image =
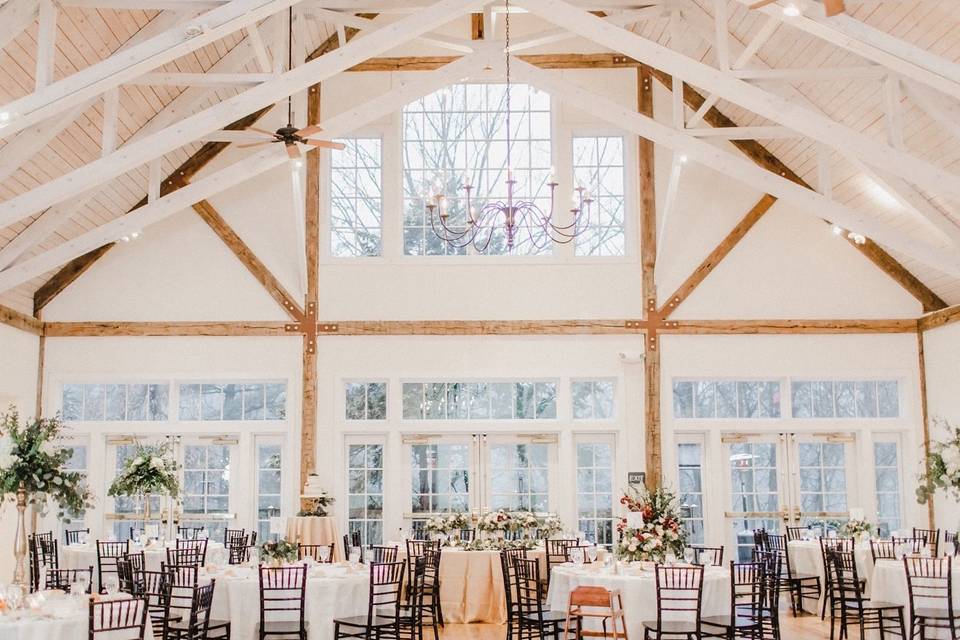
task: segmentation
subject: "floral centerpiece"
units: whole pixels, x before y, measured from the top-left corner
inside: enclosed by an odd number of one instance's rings
[[[180,467],[172,458],[169,443],[154,445],[138,445],[133,456],[125,461],[123,468],[113,481],[108,491],[108,496],[129,496],[141,498],[144,504],[144,520],[149,520],[149,495],[159,495],[168,496],[172,499],[177,499],[180,494],[180,485],[177,472]]]
[[[480,517],[477,524],[477,529],[484,532],[493,533],[502,538],[506,532],[513,530],[514,524],[512,514],[508,511],[501,509],[499,510],[490,512]]]
[[[869,537],[874,530],[874,526],[870,523],[863,519],[850,519],[841,526],[839,531],[842,536],[855,538],[859,541],[865,537]]]
[[[299,556],[298,551],[298,545],[285,539],[281,539],[276,541],[268,541],[263,543],[260,548],[260,552],[261,560],[269,560],[271,564],[278,566],[287,563],[287,564],[296,562]]]
[[[540,534],[544,537],[548,537],[562,532],[564,528],[562,522],[558,516],[550,514],[541,518],[539,525]]]
[[[529,550],[533,549],[538,545],[538,541],[530,538],[514,540],[509,540],[490,538],[480,538],[469,542],[461,541],[457,542],[456,546],[467,551],[501,551],[507,549],[516,549],[521,548]]]
[[[511,513],[512,530],[517,531],[534,531],[540,528],[541,520],[536,514],[528,511],[516,511]]]
[[[621,497],[621,502],[630,512],[639,513],[642,518],[642,523],[636,522],[634,518],[621,518],[616,526],[621,538],[616,547],[616,554],[622,559],[633,561],[663,561],[669,551],[678,556],[682,555],[685,546],[686,532],[681,525],[679,501],[675,494],[663,488],[657,488],[651,491],[640,492],[632,490]]]
[[[437,534],[448,534],[452,532],[456,532],[470,527],[471,523],[469,514],[462,512],[457,512],[444,515],[435,516],[427,520],[424,528],[429,532]]]
[[[941,419],[934,419],[934,426],[947,432],[951,437],[945,441],[931,442],[925,469],[919,476],[919,484],[916,490],[917,503],[924,504],[931,499],[937,490],[942,490],[955,499],[960,501],[960,428],[956,427]]]
[[[25,556],[27,552],[25,519],[24,514],[28,503],[44,512],[50,503],[56,504],[58,509],[57,517],[69,522],[69,518],[79,516],[92,505],[92,495],[82,474],[62,468],[72,455],[71,449],[56,445],[66,428],[57,416],[49,419],[34,419],[21,424],[16,408],[11,406],[8,413],[0,417],[0,498],[16,501],[17,521],[14,543],[15,568],[14,583],[23,586],[26,582]]]

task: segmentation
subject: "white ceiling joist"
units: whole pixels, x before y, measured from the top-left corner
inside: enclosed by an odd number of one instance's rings
[[[777,126],[746,126],[748,127],[692,128],[686,128],[687,132],[699,138],[711,138],[729,140],[749,140],[753,139],[762,140],[792,138],[802,137],[802,135],[785,127]]]
[[[946,131],[957,140],[960,141],[960,104],[913,82],[906,82],[901,84],[908,97],[919,106],[936,122]]]
[[[273,73],[188,73],[166,72],[145,73],[127,84],[136,85],[159,86],[193,86],[216,87],[231,87],[254,86],[272,78]]]
[[[88,252],[134,231],[141,230],[220,192],[288,162],[288,156],[274,146],[221,169],[136,210],[0,272],[0,293],[10,289]],[[471,77],[482,77],[489,62],[488,55],[478,53],[467,56],[380,95],[374,99],[321,122],[325,134],[331,137],[341,136],[395,112],[403,106],[453,83]]]
[[[623,29],[610,25],[601,19],[562,0],[517,0],[520,4],[546,20],[567,28],[597,43],[614,49],[692,84],[710,91],[755,113],[828,145],[869,162],[877,167],[898,175],[932,193],[946,193],[960,199],[960,177],[944,169],[880,142],[793,101],[733,77],[724,72]]]
[[[662,209],[657,217],[658,232],[656,241],[658,250],[656,254],[656,264],[658,264],[663,252],[663,241],[668,223],[673,214],[679,195],[679,188],[683,167],[688,158],[680,152],[674,151],[671,164],[671,169],[668,180],[666,193],[663,199]]]
[[[883,66],[898,74],[925,84],[955,98],[960,98],[960,67],[954,63],[872,27],[848,15],[839,15],[828,18],[824,16],[811,17],[806,15],[791,17],[785,16],[780,7],[768,6],[757,10],[784,23]],[[736,0],[745,5],[751,5],[755,0]]]
[[[1,133],[6,136],[94,98],[109,89],[129,81],[164,64],[200,48],[244,27],[296,3],[299,0],[233,0],[228,4],[197,17],[192,23],[204,32],[191,37],[186,28],[174,27],[140,44],[118,53],[35,92],[4,105],[1,109],[11,115],[10,123]]]
[[[38,15],[39,0],[23,0],[5,3],[0,9],[0,49],[4,48],[9,42],[32,24]]]
[[[545,70],[516,59],[511,62],[518,78],[566,103],[631,132],[685,155],[691,160],[741,181],[764,192],[797,206],[799,210],[817,218],[826,219],[845,228],[868,236],[880,243],[950,275],[960,276],[960,253],[945,250],[921,241],[917,241],[819,193],[764,169],[740,154],[695,138],[684,131],[675,129],[627,108],[609,99],[586,90]]]
[[[418,36],[441,26],[457,16],[481,7],[484,0],[441,0],[426,10],[403,18],[380,29],[377,38],[357,38],[346,45],[213,106],[125,146],[109,156],[94,161],[0,204],[0,226],[6,226],[118,176],[151,160],[223,127],[251,113],[345,70],[373,56],[377,56]]]

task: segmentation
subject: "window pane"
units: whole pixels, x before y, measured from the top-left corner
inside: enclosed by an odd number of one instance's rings
[[[573,137],[573,168],[576,184],[587,191],[594,201],[582,209],[578,227],[588,230],[577,237],[575,244],[576,255],[588,255],[609,256],[624,255],[624,172],[623,139],[619,137]]]
[[[344,150],[331,150],[330,193],[330,214],[331,254],[338,257],[378,256],[381,252],[382,206],[383,201],[381,171],[381,140],[377,138],[347,138],[335,140],[347,146]]]

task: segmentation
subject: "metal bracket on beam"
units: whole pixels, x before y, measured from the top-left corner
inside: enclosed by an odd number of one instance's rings
[[[319,324],[318,327],[318,333],[337,333],[339,329],[338,324]]]
[[[289,323],[284,325],[284,330],[288,332],[295,333],[301,333],[301,327],[300,323]]]
[[[637,320],[626,320],[624,324],[625,328],[630,329],[643,329],[644,325],[643,321]]]

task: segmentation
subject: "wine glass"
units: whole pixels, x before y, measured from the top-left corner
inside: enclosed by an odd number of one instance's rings
[[[23,590],[20,585],[10,584],[6,589],[5,596],[5,600],[10,610],[14,610],[19,609],[22,602],[23,594]]]
[[[81,572],[76,576],[76,580],[81,586],[81,593],[85,594],[89,591],[91,579],[89,574],[85,572]]]
[[[590,560],[591,564],[596,562],[598,555],[599,551],[597,545],[591,545],[587,550],[587,555]]]
[[[671,550],[666,552],[665,559],[665,563],[668,565],[672,565],[676,564],[677,557],[674,551]]]
[[[319,548],[319,556],[322,563],[328,563],[330,558],[330,548],[327,546],[323,546]]]
[[[356,568],[359,563],[360,563],[361,551],[360,547],[356,546],[351,546],[349,551],[348,562],[350,563],[351,567]]]
[[[115,596],[119,591],[119,580],[117,574],[108,574],[103,577],[103,586],[104,590],[108,596]]]
[[[575,548],[570,550],[570,557],[575,567],[581,567],[584,563],[584,557],[582,548]]]
[[[84,531],[79,531],[77,538],[78,543],[82,545],[88,545],[88,534]]]
[[[693,547],[686,546],[683,551],[684,559],[686,563],[691,565],[695,563],[696,557],[696,551]]]

